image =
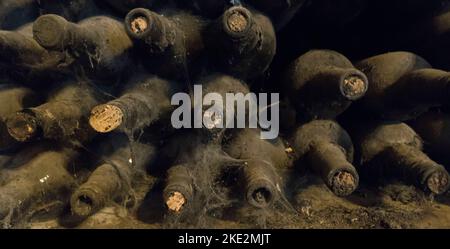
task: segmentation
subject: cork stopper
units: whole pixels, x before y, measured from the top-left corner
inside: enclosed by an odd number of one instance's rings
[[[6,122],[7,130],[11,137],[20,142],[24,142],[28,141],[36,135],[37,131],[37,123],[35,119],[32,115],[25,113],[19,112],[8,118],[7,118]]]
[[[345,78],[342,83],[341,88],[343,95],[347,98],[351,100],[355,100],[360,98],[366,94],[368,87],[367,79],[365,77],[358,75],[350,75]]]
[[[144,17],[140,16],[139,16],[131,20],[130,27],[131,31],[136,34],[140,34],[144,32],[148,29],[149,26],[148,19]]]
[[[186,200],[182,193],[178,192],[174,191],[176,192],[171,193],[167,199],[166,204],[169,210],[175,212],[175,213],[179,213],[182,209],[186,202]]]
[[[238,12],[233,12],[229,17],[227,21],[227,24],[230,30],[231,30],[234,32],[243,32],[246,28],[248,24],[248,22],[246,18],[242,13]]]
[[[89,121],[91,127],[96,131],[100,133],[107,133],[112,131],[120,127],[123,121],[123,113],[121,109],[116,106],[107,104],[97,106],[92,109],[91,114]]]
[[[159,29],[154,25],[158,26],[155,23],[158,18],[158,14],[155,13],[147,9],[143,8],[137,8],[132,10],[126,15],[125,20],[125,28],[130,37],[134,39],[145,39],[152,32],[152,29]]]
[[[426,183],[428,188],[432,193],[437,194],[441,194],[448,190],[449,182],[448,174],[446,172],[440,171],[436,171],[438,172],[435,172],[429,176]]]
[[[331,188],[334,194],[338,196],[347,196],[354,192],[358,185],[358,180],[350,173],[346,171],[339,171],[332,177],[331,184]]]

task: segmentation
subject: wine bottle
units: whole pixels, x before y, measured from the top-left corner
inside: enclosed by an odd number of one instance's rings
[[[450,117],[447,113],[437,110],[432,110],[428,112],[421,115],[417,118],[408,122],[409,124],[414,130],[423,140],[424,145],[426,150],[432,157],[437,159],[438,161],[446,163],[450,162],[449,150],[450,134],[449,130],[450,126]]]
[[[353,160],[354,152],[353,144],[349,135],[339,124],[331,120],[315,120],[298,127],[293,136],[292,143],[297,164],[302,164],[308,167],[321,176],[324,182],[333,193],[338,196],[348,196],[358,187],[359,181],[359,176],[357,171],[352,164]]]
[[[33,0],[2,0],[0,3],[0,29],[5,30],[13,30],[27,23],[31,22],[36,19],[39,15],[39,7],[37,1]]]
[[[195,198],[199,196],[200,186],[196,186],[195,173],[197,168],[204,168],[208,167],[202,161],[203,157],[216,150],[216,148],[206,151],[208,145],[194,132],[189,132],[182,134],[175,134],[162,149],[157,161],[164,164],[163,168],[168,168],[165,175],[165,180],[163,192],[163,198],[165,206],[170,213],[181,214],[188,210],[193,209],[195,204],[200,204],[195,202]],[[198,180],[212,177],[209,172],[204,171],[200,174]],[[186,142],[179,143],[180,141],[190,141]],[[213,164],[217,162],[210,162]]]
[[[251,104],[246,105],[244,116],[246,116],[245,120],[237,120],[239,110],[238,109],[238,100],[232,103],[227,103],[227,94],[242,94],[243,97],[250,92],[248,85],[244,82],[228,75],[220,74],[213,74],[200,79],[199,82],[203,87],[202,92],[204,98],[209,94],[218,94],[222,97],[223,105],[218,107],[223,109],[217,109],[212,104],[208,106],[198,106],[198,110],[203,110],[202,117],[208,117],[213,122],[204,123],[204,134],[211,139],[220,141],[228,127],[236,127],[236,124],[243,121],[247,123],[249,119],[249,115],[257,115],[257,113],[250,113],[248,108]],[[192,95],[190,99],[194,99]],[[228,129],[229,132],[232,129]]]
[[[396,42],[397,46],[419,54],[425,56],[430,61],[433,66],[441,69],[450,70],[450,65],[446,59],[449,52],[446,46],[449,40],[450,28],[450,11],[448,10],[433,16],[429,16],[424,18],[418,18],[403,25],[401,31],[395,30],[397,31],[393,39]]]
[[[156,151],[155,147],[150,144],[137,141],[132,142],[122,133],[117,133],[109,136],[99,145],[102,158],[98,166],[89,177],[87,181],[77,188],[71,197],[71,209],[73,213],[81,217],[88,217],[107,205],[109,202],[118,201],[125,201],[131,194],[135,176],[145,171],[146,166],[154,160]]]
[[[188,202],[192,202],[194,195],[194,180],[189,165],[182,164],[173,166],[168,170],[166,178],[166,184],[163,191],[163,198],[168,209],[173,212],[180,213]]]
[[[40,103],[40,100],[36,93],[35,93],[30,89],[22,86],[11,84],[0,85],[0,151],[6,150],[10,149],[16,145],[16,141],[9,135],[5,122],[7,117],[12,114],[25,108],[34,106]]]
[[[439,106],[447,103],[449,92],[450,75],[448,72],[432,68],[424,59],[417,55],[407,52],[393,52],[379,55],[362,60],[355,66],[367,75],[370,83],[369,89],[366,95],[357,103],[356,108],[361,110],[366,113],[374,114],[386,120],[409,120],[427,111],[430,107]]]
[[[11,152],[1,154],[4,160],[4,164],[0,168],[0,186],[1,186],[14,179],[20,177],[20,171],[16,169],[18,169],[23,165],[24,165],[40,154],[45,152],[49,149],[49,145],[46,141],[42,142],[33,142],[19,147],[15,150]]]
[[[35,40],[44,48],[55,51],[63,51],[70,55],[74,60],[70,63],[77,72],[86,74],[89,78],[101,80],[105,82],[111,83],[111,80],[126,74],[128,67],[133,65],[131,55],[132,42],[126,33],[122,22],[110,17],[104,16],[96,16],[87,18],[76,24],[68,21],[64,18],[60,16],[52,14],[47,14],[39,17],[33,24],[33,35]]]
[[[69,148],[53,148],[41,153],[28,162],[16,169],[17,177],[8,182],[4,185],[0,187],[0,220],[8,219],[14,222],[24,217],[21,215],[39,204],[45,203],[53,199],[57,199],[61,202],[67,200],[70,193],[76,185],[76,180],[72,174],[73,162],[78,156],[78,152]]]
[[[167,11],[163,14],[159,14],[144,8],[137,8],[129,12],[125,19],[125,27],[129,36],[136,42],[138,49],[145,54],[142,58],[142,62],[151,72],[166,78],[184,80],[188,79],[189,74],[193,74],[201,68],[198,64],[204,50],[202,33],[205,26],[205,21],[198,17],[184,12],[179,12]]]
[[[188,217],[189,221],[195,223],[191,215],[197,215],[197,217],[214,209],[230,205],[224,201],[226,198],[226,194],[220,182],[220,178],[225,168],[236,167],[241,163],[224,154],[221,145],[221,141],[212,141],[197,130],[190,132],[183,132],[179,134],[175,134],[164,147],[159,154],[158,161],[162,168],[168,168],[166,173],[165,184],[163,191],[163,196],[166,207],[170,214],[174,214],[180,217]]]
[[[206,33],[206,37],[210,59],[214,69],[242,79],[251,79],[262,75],[269,67],[273,59],[276,52],[276,38],[274,28],[269,18],[256,11],[245,8],[241,6],[235,6],[226,10],[216,21],[211,24]]]
[[[62,54],[57,52],[50,52],[42,47],[33,39],[32,30],[32,23],[29,23],[13,31],[0,30],[0,67],[6,68],[5,73],[7,78],[31,85],[38,85],[43,79],[56,78],[57,73],[63,73],[64,70],[63,65],[66,57]]]
[[[94,132],[89,126],[88,119],[91,109],[101,101],[101,96],[92,88],[91,83],[67,81],[53,91],[48,99],[46,103],[32,108],[27,108],[9,116],[6,121],[6,125],[9,133],[14,139],[20,142],[30,141],[31,139],[43,138],[55,140],[70,139],[74,139],[80,142],[86,141],[93,137]]]
[[[349,130],[352,134],[359,156],[359,160],[361,164],[360,173],[366,176],[369,181],[376,182],[382,179],[388,178],[401,180],[408,184],[413,184],[426,192],[430,192],[434,194],[441,194],[447,191],[450,182],[449,175],[445,168],[428,157],[423,151],[423,144],[421,139],[409,126],[404,123],[399,122],[379,123],[353,123],[353,128]]]
[[[224,145],[224,149],[231,157],[245,161],[242,167],[242,180],[244,184],[244,192],[245,200],[251,205],[258,208],[266,208],[272,205],[284,195],[283,189],[285,182],[286,173],[291,166],[291,161],[287,153],[283,142],[279,139],[271,141],[260,139],[259,129],[244,129],[239,132],[228,142]]]
[[[364,96],[369,87],[369,82],[365,74],[355,68],[349,60],[344,56],[337,52],[329,50],[312,50],[298,58],[289,66],[284,74],[283,83],[284,92],[296,109],[299,117],[306,120],[317,119],[333,119],[345,111],[350,106],[352,102]]]
[[[107,133],[120,128],[129,130],[136,129],[140,129],[148,126],[158,120],[168,116],[173,109],[171,102],[172,95],[177,93],[178,88],[176,83],[165,80],[153,75],[141,75],[133,78],[125,87],[120,97],[105,104],[98,105],[92,109],[89,121],[92,128],[98,132],[103,133]]]

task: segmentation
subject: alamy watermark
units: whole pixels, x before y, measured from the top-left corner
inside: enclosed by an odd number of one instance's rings
[[[208,93],[203,96],[202,85],[194,85],[193,101],[191,101],[191,96],[186,93],[176,93],[171,100],[171,104],[179,106],[172,114],[171,119],[172,126],[177,129],[186,128],[205,128],[209,129],[226,128],[261,128],[261,139],[274,139],[278,137],[279,131],[279,93],[270,93],[270,105],[268,99],[269,95],[266,93],[259,93],[258,96],[254,93],[226,93],[225,99],[219,93]],[[270,120],[269,117],[269,110],[270,112]]]

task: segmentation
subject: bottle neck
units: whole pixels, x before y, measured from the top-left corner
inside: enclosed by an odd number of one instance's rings
[[[367,92],[369,83],[365,74],[356,69],[352,68],[326,67],[321,70],[319,70],[310,81],[305,84],[305,88],[308,88],[308,94],[317,95],[317,100],[326,97],[329,99],[340,100],[354,101],[364,96]]]
[[[73,55],[77,57],[81,54],[86,53],[93,53],[98,45],[97,42],[103,40],[99,36],[95,27],[95,25],[85,25],[89,23],[79,24],[71,23],[62,17],[57,15],[50,14],[42,16],[35,21],[33,25],[33,35],[35,40],[43,47],[50,50],[63,51],[73,51]]]
[[[382,171],[392,177],[397,177],[406,182],[420,186],[423,190],[437,194],[441,194],[447,190],[449,186],[449,177],[447,172],[443,166],[437,163],[432,160],[418,148],[405,144],[395,144],[395,145],[388,147],[382,152],[381,156],[383,159]]]
[[[327,141],[319,141],[312,144],[307,156],[308,156],[308,164],[311,168],[314,171],[320,175],[328,187],[338,196],[346,196],[352,193],[357,188],[359,181],[359,177],[353,165],[348,160],[345,149],[338,145]]]
[[[126,16],[125,21],[126,30],[130,37],[136,40],[141,41],[145,44],[147,50],[152,53],[164,52],[169,47],[175,43],[178,28],[176,24],[168,18],[147,9],[142,8],[138,8],[133,10]]]
[[[46,51],[36,43],[33,39],[26,36],[20,33],[12,31],[0,31],[0,61],[7,64],[12,63],[20,65],[32,65],[41,62],[41,57],[43,57]]]
[[[237,51],[240,53],[253,50],[262,45],[261,38],[262,40],[262,30],[259,24],[256,22],[255,17],[250,11],[242,7],[232,7],[225,12],[219,20],[219,24],[221,27],[224,38],[224,43],[232,49]]]

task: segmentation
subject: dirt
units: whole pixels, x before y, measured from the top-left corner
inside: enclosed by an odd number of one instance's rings
[[[450,193],[436,198],[429,196],[412,186],[407,186],[400,183],[393,183],[377,187],[361,187],[348,197],[342,198],[335,196],[318,178],[301,178],[297,193],[290,200],[293,206],[288,208],[266,209],[256,209],[249,207],[239,207],[231,211],[232,215],[225,213],[221,219],[213,215],[207,219],[205,225],[201,228],[295,228],[312,229],[331,228],[358,229],[362,228],[379,229],[424,228],[450,228]],[[77,228],[164,228],[168,226],[163,222],[166,215],[162,212],[161,197],[157,194],[148,194],[148,182],[135,191],[139,205],[131,209],[115,204],[101,210],[94,215],[76,225]],[[61,219],[37,220],[26,225],[29,228],[63,228],[68,226],[60,225],[68,222]],[[183,224],[177,225],[184,228]],[[151,181],[150,186],[155,181]]]

